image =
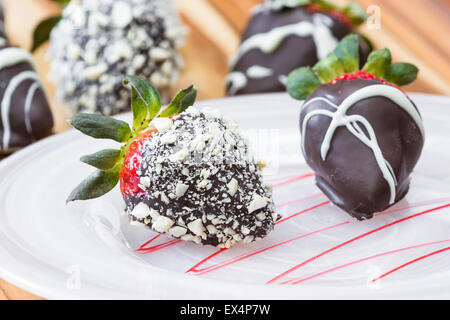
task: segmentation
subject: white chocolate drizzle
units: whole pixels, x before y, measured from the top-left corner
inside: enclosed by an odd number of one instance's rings
[[[306,130],[308,122],[312,117],[319,115],[330,117],[332,119],[328,128],[321,146],[321,159],[325,161],[334,135],[338,127],[344,126],[359,140],[372,150],[383,177],[388,183],[390,191],[390,196],[389,205],[395,202],[397,179],[391,166],[384,157],[378,143],[376,135],[369,121],[360,115],[347,115],[347,111],[358,102],[367,98],[379,96],[384,97],[392,101],[409,114],[416,124],[424,138],[424,130],[421,116],[413,104],[402,91],[389,85],[379,85],[377,84],[361,88],[350,95],[338,106],[327,99],[322,97],[313,98],[302,106],[303,109],[315,102],[322,101],[337,110],[333,112],[326,110],[315,110],[308,113],[304,118],[301,129],[302,139],[302,151],[306,159],[307,157],[305,143]],[[368,132],[367,136],[361,125]]]
[[[0,51],[0,70],[20,63],[25,62],[29,63],[34,68],[34,64],[32,56],[30,53],[22,49],[14,47],[9,47],[1,50]]]
[[[246,73],[249,78],[258,79],[268,77],[272,75],[273,75],[273,71],[270,69],[262,66],[256,65],[253,66],[247,69]]]
[[[25,123],[27,131],[30,136],[33,136],[31,121],[31,116],[30,116],[32,101],[37,89],[41,87],[40,83],[38,82],[34,82],[30,87],[27,94],[24,107]]]
[[[3,145],[3,149],[8,150],[9,146],[11,134],[11,130],[9,120],[9,112],[11,105],[12,96],[17,88],[23,81],[30,80],[39,81],[39,77],[36,72],[32,71],[25,71],[20,73],[11,79],[6,89],[0,106],[1,110],[1,114],[3,129],[3,137],[2,141]]]
[[[11,131],[9,119],[9,113],[11,106],[12,95],[22,82],[28,80],[32,80],[36,81],[29,87],[26,97],[24,107],[24,120],[27,131],[32,136],[32,130],[30,114],[32,101],[36,91],[40,86],[39,78],[36,72],[32,71],[24,71],[13,77],[9,82],[4,94],[0,105],[2,126],[3,126],[3,136],[1,142],[0,149],[8,150],[11,136]],[[27,63],[34,67],[34,62],[31,54],[28,52],[22,49],[14,47],[0,49],[0,70],[22,63]]]
[[[240,89],[244,88],[247,84],[247,79],[244,73],[236,71],[237,72],[232,72],[228,75],[226,81],[226,85],[231,84],[229,91],[228,89],[229,94],[233,95],[237,93]]]
[[[230,61],[230,67],[234,68],[241,57],[251,50],[258,49],[264,53],[269,54],[277,50],[283,41],[288,37],[292,35],[303,37],[311,36],[315,44],[317,56],[319,60],[325,58],[328,54],[334,50],[338,43],[338,41],[334,36],[330,29],[333,24],[333,19],[323,14],[317,13],[312,15],[312,22],[308,21],[304,21],[294,24],[286,25],[275,28],[265,33],[256,34],[242,42],[236,54]],[[258,79],[273,76],[274,71],[264,66],[254,65],[247,69],[246,73],[238,72],[231,72],[227,79],[227,84],[231,82],[231,87],[228,91],[228,95],[235,95],[238,91],[246,86],[248,82],[248,78]],[[285,85],[284,81],[279,76],[278,80]]]
[[[288,80],[288,76],[284,75],[280,75],[278,78],[279,82],[285,86],[287,86]]]
[[[253,49],[258,49],[267,54],[275,51],[279,46],[288,36],[295,35],[302,37],[311,36],[313,37],[317,51],[317,55],[319,59],[322,59],[337,46],[338,41],[334,36],[329,28],[333,23],[332,19],[322,14],[313,14],[313,22],[304,21],[294,24],[286,25],[275,28],[266,33],[256,34],[242,42],[235,57],[232,58],[231,63],[232,68],[236,63],[244,54]]]

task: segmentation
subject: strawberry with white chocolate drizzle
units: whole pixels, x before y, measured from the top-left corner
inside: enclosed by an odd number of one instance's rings
[[[358,219],[371,218],[375,212],[380,212],[401,200],[409,191],[409,176],[418,160],[424,144],[424,131],[421,117],[415,105],[399,87],[415,80],[419,69],[408,63],[392,63],[389,49],[383,49],[372,52],[363,68],[359,70],[358,42],[356,35],[349,35],[342,40],[334,51],[312,68],[306,67],[295,70],[289,75],[288,90],[292,97],[301,100],[306,99],[301,109],[300,128],[302,139],[301,148],[307,162],[315,172],[317,186],[329,197],[332,202]]]
[[[312,66],[319,60],[326,57],[336,46],[341,39],[350,33],[357,32],[359,27],[368,17],[364,9],[355,3],[351,2],[344,7],[337,6],[327,0],[267,0],[253,8],[250,19],[245,30],[242,35],[242,41],[236,53],[230,61],[230,72],[226,79],[227,95],[236,95],[269,92],[285,91],[287,78],[287,74],[292,70],[304,66]],[[359,48],[361,56],[362,65],[373,47],[367,38],[360,34]]]

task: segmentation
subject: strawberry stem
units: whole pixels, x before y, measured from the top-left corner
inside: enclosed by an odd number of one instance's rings
[[[154,86],[142,78],[135,76],[127,76],[124,81],[124,85],[130,85],[132,93],[131,102],[131,107],[133,115],[133,130],[126,122],[119,120],[95,114],[76,114],[68,121],[74,128],[91,137],[103,139],[111,139],[116,141],[122,143],[120,150],[107,149],[93,154],[81,157],[81,161],[99,169],[78,185],[68,197],[67,202],[78,200],[84,200],[96,198],[105,194],[114,188],[117,184],[119,180],[119,173],[124,163],[125,157],[131,144],[136,137],[149,128],[153,119],[159,114],[161,107],[160,95]],[[194,104],[196,98],[197,90],[193,85],[180,91],[165,110],[160,115],[160,117],[170,117],[183,111]]]
[[[321,84],[330,83],[334,84],[340,80],[351,80],[355,78],[378,78],[385,83],[389,83],[398,87],[411,83],[417,78],[418,68],[411,64],[402,62],[392,63],[390,51],[386,48],[374,51],[370,54],[366,63],[360,72],[358,67],[359,63],[358,38],[357,34],[350,34],[342,39],[334,51],[325,58],[317,63],[313,68],[307,67],[300,68],[291,72],[288,78],[287,90],[292,97],[299,100],[305,99],[318,88]]]

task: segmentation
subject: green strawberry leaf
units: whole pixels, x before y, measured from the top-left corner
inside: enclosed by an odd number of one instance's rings
[[[313,71],[319,76],[319,78],[325,82],[328,82],[336,78],[340,75],[345,74],[345,70],[343,65],[339,59],[333,51],[327,57],[320,61],[313,67]]]
[[[362,71],[370,73],[376,76],[376,77],[383,78],[387,72],[391,64],[392,59],[390,51],[386,48],[382,49],[371,52],[366,63],[363,68]]]
[[[389,67],[384,77],[385,80],[400,86],[406,85],[414,81],[417,77],[419,70],[417,67],[409,63],[398,62],[396,63],[392,63]]]
[[[94,114],[76,114],[69,119],[69,123],[75,128],[85,134],[92,137],[102,139],[110,139],[114,140],[118,142],[125,142],[129,140],[131,136],[131,130],[129,126],[126,122],[119,120],[100,115]]]
[[[352,25],[356,27],[360,25],[365,22],[368,18],[368,16],[364,9],[357,3],[351,2],[346,7],[342,9],[342,13],[347,16],[347,18],[351,21]]]
[[[67,199],[66,203],[73,201],[80,200],[85,200],[97,198],[107,193],[113,189],[117,184],[119,180],[119,175],[118,171],[105,171],[97,170],[87,178],[78,185],[71,193]]]
[[[138,131],[139,131],[147,126],[147,124],[149,116],[149,109],[145,102],[140,97],[138,93],[134,87],[132,87],[131,90],[132,91],[131,98],[131,102],[133,117],[133,130]]]
[[[290,95],[294,98],[300,100],[304,100],[311,93],[321,85],[322,83],[310,67],[302,67],[291,72],[288,77],[287,90]]]
[[[349,34],[341,40],[335,49],[334,53],[343,65],[345,72],[349,73],[357,71],[359,68],[359,47],[358,36],[355,34]]]
[[[61,19],[61,16],[53,16],[42,21],[38,24],[33,33],[32,45],[31,52],[33,52],[49,39],[51,31]]]
[[[133,123],[133,129],[136,130],[142,129],[142,128],[147,126],[150,121],[158,114],[161,108],[161,103],[160,96],[156,88],[144,79],[137,76],[127,76],[124,81],[124,85],[130,84],[132,89],[132,109],[134,118]]]
[[[313,0],[311,1],[314,5],[315,4],[319,5],[321,9],[329,11],[330,10],[334,10],[338,8],[333,4],[327,1],[323,0]]]
[[[194,104],[196,97],[197,93],[197,89],[192,85],[185,89],[181,90],[171,102],[168,106],[160,115],[160,117],[168,117],[182,112]]]
[[[50,0],[58,4],[62,7],[63,7],[70,3],[71,0]]]
[[[286,6],[293,7],[303,6],[309,4],[315,0],[286,0]]]
[[[62,8],[69,4],[71,0],[50,0],[56,3]]]
[[[61,19],[61,15],[57,16],[54,16],[43,20],[38,24],[33,33],[31,53],[36,50],[44,43],[49,39],[51,31]],[[71,0],[50,0],[58,4],[62,9],[69,4]]]
[[[133,140],[142,131],[147,129],[151,121],[159,112],[161,107],[160,96],[156,89],[149,83],[143,79],[135,76],[128,76],[124,81],[125,86],[130,84],[132,92],[132,109],[134,117],[133,131],[126,122],[95,114],[76,114],[68,121],[74,128],[91,137],[103,139],[111,139],[123,143],[120,150],[107,149],[93,154],[81,157],[81,161],[99,169],[86,179],[76,188],[72,192],[66,201],[84,200],[96,198],[101,196],[112,190],[119,180],[119,173],[124,161],[124,156]],[[182,112],[194,103],[197,95],[197,90],[193,85],[179,92],[162,114],[164,116],[168,116]]]
[[[121,158],[121,150],[111,149],[106,149],[90,155],[83,156],[79,160],[94,167],[101,170],[107,170],[112,169]]]
[[[362,24],[367,20],[368,16],[364,9],[357,3],[351,2],[346,7],[340,8],[328,1],[324,0],[266,0],[266,4],[274,10],[279,10],[285,8],[294,8],[301,7],[309,5],[316,5],[320,10],[327,11],[337,11],[347,17],[352,26],[356,27]]]

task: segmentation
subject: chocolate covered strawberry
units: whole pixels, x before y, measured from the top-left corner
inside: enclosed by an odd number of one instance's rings
[[[357,32],[359,26],[364,23],[367,17],[365,10],[355,3],[350,3],[344,7],[337,6],[328,1],[320,0],[266,0],[252,10],[252,15],[242,36],[242,41],[230,64],[230,71],[226,83],[228,95],[236,95],[269,92],[285,91],[287,75],[292,70],[304,66],[312,66],[331,52],[342,38],[353,32]],[[364,36],[360,35],[359,49],[364,62],[371,50],[371,44]]]
[[[410,181],[409,177],[419,159],[424,143],[424,130],[421,117],[415,105],[400,87],[415,80],[418,72],[416,67],[407,63],[392,63],[390,51],[386,49],[374,51],[369,55],[367,62],[360,71],[357,35],[349,35],[341,41],[335,50],[312,68],[306,67],[295,70],[289,75],[288,90],[292,97],[301,100],[305,99],[300,115],[301,145],[303,154],[308,164],[316,172],[316,184],[330,199],[336,205],[358,219],[371,218],[374,213],[382,211],[399,201],[408,193]]]
[[[120,150],[105,150],[89,156],[81,157],[82,161],[100,169],[79,185],[69,196],[68,201],[96,198],[108,192],[120,181],[120,188],[126,204],[125,210],[133,225],[141,225],[183,240],[226,248],[238,242],[251,242],[264,237],[272,230],[278,217],[275,212],[270,188],[263,183],[260,166],[251,153],[248,145],[235,122],[222,117],[219,112],[210,110],[200,111],[191,106],[195,101],[196,89],[191,87],[181,91],[164,111],[158,114],[161,107],[158,92],[149,84],[138,77],[128,77],[126,81],[132,88],[133,129],[126,122],[90,114],[81,114],[73,116],[70,122],[77,129],[93,137],[113,139],[124,144]]]

